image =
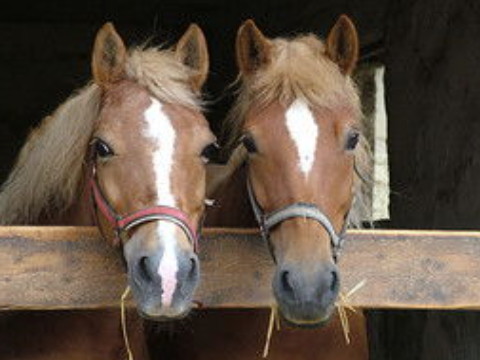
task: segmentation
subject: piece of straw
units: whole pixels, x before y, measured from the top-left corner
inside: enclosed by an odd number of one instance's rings
[[[350,290],[348,291],[346,295],[345,294],[346,299],[350,298],[353,294],[360,290],[361,288],[365,286],[366,282],[366,279],[363,279],[358,283]]]
[[[279,331],[281,330],[280,321],[280,316],[278,316],[278,308],[276,307],[272,307],[272,311],[273,309],[275,312],[274,316],[276,325],[276,330]]]
[[[268,326],[266,339],[262,357],[267,359],[268,355],[270,346],[271,338],[273,331],[275,322],[276,324],[277,322],[277,329],[281,328],[280,327],[278,318],[276,315],[276,307],[271,305],[271,309],[270,313]]]
[[[130,292],[130,288],[128,285],[121,297],[121,321],[123,338],[128,357],[128,360],[134,360],[134,358],[131,349],[127,330],[126,317],[126,307],[125,303],[128,296]]]
[[[339,316],[342,327],[343,332],[346,343],[348,346],[350,343],[350,328],[349,324],[348,317],[346,310],[347,309],[355,313],[356,311],[348,302],[351,296],[362,288],[365,285],[366,281],[365,279],[355,285],[352,289],[348,291],[345,295],[341,293],[339,295],[339,301],[337,301],[336,306]]]
[[[337,305],[337,309],[342,327],[345,340],[346,344],[349,345],[350,343],[350,330],[348,318],[346,311],[344,306],[340,305]]]

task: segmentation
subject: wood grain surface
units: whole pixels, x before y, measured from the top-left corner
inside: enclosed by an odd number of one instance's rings
[[[364,230],[349,232],[340,259],[343,292],[347,292],[362,280],[366,284],[348,299],[352,306],[363,308],[458,309],[480,309],[480,232]],[[120,297],[126,285],[123,262],[120,250],[109,247],[100,237],[94,227],[0,227],[0,309],[71,309],[104,308],[118,306]],[[255,230],[245,229],[206,229],[200,244],[202,279],[196,298],[206,307],[267,307],[274,302],[270,285],[274,266],[264,243]]]

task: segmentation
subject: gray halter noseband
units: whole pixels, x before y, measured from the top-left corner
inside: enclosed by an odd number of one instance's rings
[[[330,220],[315,204],[302,202],[297,202],[286,206],[268,213],[264,213],[255,196],[249,177],[247,175],[247,187],[249,199],[256,219],[259,225],[263,238],[268,241],[270,246],[269,236],[270,230],[282,222],[288,219],[300,217],[314,220],[324,227],[330,237],[333,254],[335,261],[343,243],[346,228],[348,213],[343,226],[339,234],[336,232],[334,227]]]

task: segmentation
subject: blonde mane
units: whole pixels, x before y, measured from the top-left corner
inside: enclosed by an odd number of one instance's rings
[[[0,224],[35,224],[44,216],[56,218],[74,204],[81,194],[84,186],[84,176],[86,168],[86,157],[90,140],[97,120],[101,104],[101,90],[96,84],[89,84],[73,95],[52,114],[44,119],[38,128],[32,131],[21,151],[14,167],[3,186],[0,195]],[[168,50],[135,48],[129,52],[126,62],[126,75],[128,79],[135,81],[144,86],[161,101],[167,103],[175,103],[198,109],[201,105],[197,94],[193,93],[188,83],[193,71],[176,59],[173,50]]]
[[[253,105],[263,107],[277,100],[286,105],[297,99],[301,99],[313,107],[332,109],[341,108],[348,109],[359,121],[362,116],[360,100],[356,86],[350,77],[342,74],[337,65],[327,57],[324,43],[312,33],[291,39],[278,38],[269,40],[271,45],[269,57],[270,62],[251,75],[241,76],[236,80],[239,84],[238,93],[234,104],[227,117],[223,131],[223,135],[226,140],[225,152],[228,156],[238,144],[247,112]],[[360,227],[362,222],[371,217],[371,189],[369,177],[371,173],[371,157],[366,139],[362,137],[355,154],[356,177],[354,187],[355,196],[349,219],[350,226]]]

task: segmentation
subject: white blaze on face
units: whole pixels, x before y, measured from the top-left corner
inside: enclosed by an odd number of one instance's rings
[[[298,156],[298,163],[301,170],[304,174],[307,177],[314,163],[319,129],[314,117],[307,104],[300,100],[295,100],[286,111],[286,125],[289,133],[296,147]]]
[[[171,186],[171,177],[176,133],[169,118],[162,109],[162,105],[158,100],[151,98],[152,102],[144,114],[147,125],[145,132],[146,137],[154,141],[157,146],[153,154],[153,165],[156,187],[158,204],[172,206],[176,205]],[[171,305],[174,292],[176,288],[178,265],[176,253],[176,244],[175,233],[177,229],[175,224],[163,221],[158,221],[157,225],[157,234],[159,241],[161,238],[164,252],[159,262],[158,273],[162,280],[162,305],[167,307]]]

